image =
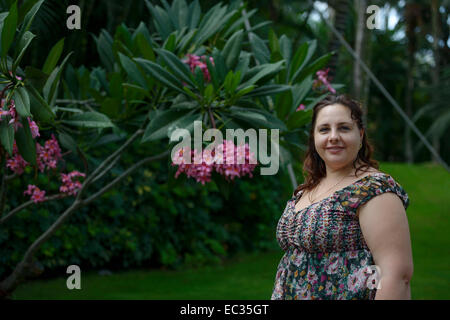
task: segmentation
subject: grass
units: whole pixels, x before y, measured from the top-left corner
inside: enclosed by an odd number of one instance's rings
[[[242,254],[219,266],[201,268],[179,271],[149,270],[131,270],[102,277],[95,272],[82,272],[81,283],[81,290],[68,290],[66,286],[66,275],[56,279],[31,281],[19,287],[13,295],[14,299],[166,299],[217,299],[232,300],[261,299],[265,300],[270,299],[277,265],[284,252],[280,251],[256,254]],[[412,243],[414,264],[414,274],[411,283],[412,299],[450,299],[450,287],[449,254],[450,243],[448,235],[449,225],[450,174],[442,168],[431,164],[413,165],[389,163],[380,163],[380,169],[389,174],[404,187],[410,198],[410,205],[407,211]]]

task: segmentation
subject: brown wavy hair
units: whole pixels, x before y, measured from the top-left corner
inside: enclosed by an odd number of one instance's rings
[[[303,175],[305,179],[304,183],[298,186],[294,192],[294,196],[300,191],[304,189],[309,191],[318,185],[322,178],[326,177],[326,170],[325,163],[321,158],[315,149],[314,132],[318,112],[325,107],[334,104],[339,104],[351,109],[351,118],[356,121],[359,129],[365,129],[362,119],[363,111],[360,103],[346,95],[337,95],[331,94],[316,104],[313,108],[313,113],[308,143],[308,147],[303,164]],[[379,163],[375,160],[371,159],[374,148],[370,143],[365,130],[364,130],[362,146],[358,153],[356,158],[353,162],[353,168],[356,168],[355,177],[357,176],[357,172],[366,168],[365,173],[370,166],[379,170]],[[356,166],[358,162],[363,163],[357,169]]]

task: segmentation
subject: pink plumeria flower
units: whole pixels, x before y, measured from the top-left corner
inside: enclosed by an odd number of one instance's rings
[[[39,129],[35,121],[31,120],[30,119],[28,116],[27,118],[30,128],[32,134],[32,138],[35,139],[35,138],[40,136]]]
[[[297,111],[305,110],[305,106],[302,104],[300,104],[296,110]]]

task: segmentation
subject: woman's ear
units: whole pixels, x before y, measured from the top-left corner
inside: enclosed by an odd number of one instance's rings
[[[361,141],[363,139],[364,133],[364,129],[360,129],[360,135]]]

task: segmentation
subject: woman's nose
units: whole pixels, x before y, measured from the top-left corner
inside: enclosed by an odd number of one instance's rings
[[[330,130],[330,134],[329,138],[330,140],[334,140],[339,139],[339,135],[337,130],[333,129]]]

